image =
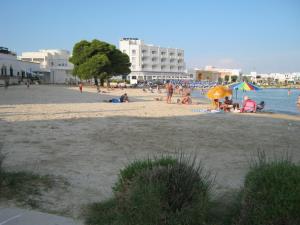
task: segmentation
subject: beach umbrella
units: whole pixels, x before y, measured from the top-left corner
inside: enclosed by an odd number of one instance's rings
[[[222,86],[216,86],[212,88],[207,92],[207,97],[210,99],[218,99],[223,98],[227,96],[231,96],[232,94],[232,89],[231,91],[228,87]]]
[[[257,91],[262,89],[250,82],[242,81],[244,82],[240,82],[229,85],[229,88],[233,90],[236,90],[236,100],[237,98],[237,92],[238,90],[247,91]]]

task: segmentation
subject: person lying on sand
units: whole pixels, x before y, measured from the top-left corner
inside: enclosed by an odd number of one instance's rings
[[[129,101],[129,99],[127,93],[123,94],[120,98],[120,102],[122,103],[124,102],[128,103]]]
[[[115,103],[128,103],[129,101],[129,99],[127,93],[123,94],[120,98],[115,98],[108,100],[108,102]]]

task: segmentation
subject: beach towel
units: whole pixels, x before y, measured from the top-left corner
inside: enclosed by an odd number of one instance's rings
[[[223,112],[219,110],[215,110],[201,109],[192,109],[192,112],[209,113],[221,113]]]

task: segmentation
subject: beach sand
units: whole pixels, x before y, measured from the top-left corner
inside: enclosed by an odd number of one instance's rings
[[[300,162],[299,138],[300,130],[300,117],[296,116],[264,113],[256,114],[234,114],[230,113],[208,114],[196,112],[209,107],[208,102],[202,102],[198,105],[187,105],[167,104],[163,101],[155,101],[154,98],[164,96],[164,94],[146,93],[139,89],[115,90],[105,93],[97,94],[95,88],[83,88],[84,92],[80,94],[78,88],[59,86],[33,85],[28,89],[24,86],[12,86],[7,89],[0,88],[0,149],[7,155],[4,165],[7,170],[30,171],[42,174],[49,174],[62,177],[71,185],[66,188],[55,187],[50,193],[44,193],[40,207],[48,211],[60,212],[76,217],[82,205],[111,197],[112,192],[111,187],[116,181],[119,170],[134,159],[140,159],[157,154],[173,154],[179,151],[189,154],[196,154],[209,170],[216,174],[216,182],[214,190],[217,195],[240,187],[243,183],[243,178],[249,167],[249,158],[259,150],[264,150],[268,155],[279,154],[288,150],[294,162]],[[103,102],[114,97],[118,97],[127,91],[131,103],[115,104]]]

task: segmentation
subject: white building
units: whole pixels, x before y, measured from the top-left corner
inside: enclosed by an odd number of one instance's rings
[[[69,62],[70,55],[69,51],[65,50],[59,50],[56,49],[52,50],[40,50],[36,52],[23,52],[21,56],[20,55],[20,59],[24,61],[40,63],[40,67],[45,70],[49,71],[49,76],[44,78],[46,83],[57,83],[55,84],[64,83],[72,83],[76,81],[76,78],[72,76],[72,72],[73,66],[74,65]]]
[[[232,82],[232,77],[239,78],[242,74],[242,73],[241,69],[234,69],[222,68],[218,68],[211,66],[207,66],[203,69],[206,71],[208,71],[220,73],[220,78],[223,78],[221,79],[226,80],[226,77],[228,77],[228,81]]]
[[[146,44],[143,41],[136,38],[124,38],[120,40],[119,47],[121,51],[129,56],[131,64],[131,72],[128,76],[131,83],[136,83],[140,80],[155,80],[178,79],[188,79],[189,77],[185,71],[184,50],[180,49],[172,48],[167,48]]]
[[[47,73],[46,71],[40,68],[40,64],[39,63],[31,62],[27,62],[17,59],[16,53],[9,51],[8,48],[2,47],[0,47],[0,84],[4,84],[5,81],[8,81],[9,84],[15,84],[20,83],[23,79],[27,79],[28,77],[37,76],[41,76]]]
[[[248,75],[244,75],[250,78],[252,82],[263,84],[267,85],[271,83],[272,84],[281,83],[285,84],[286,83],[300,83],[300,74],[299,72],[289,73],[262,73],[252,72]]]

